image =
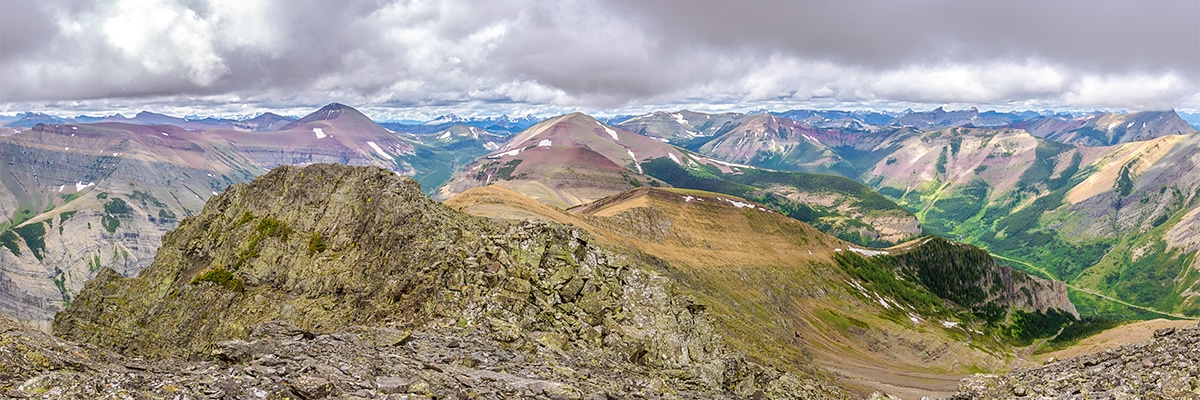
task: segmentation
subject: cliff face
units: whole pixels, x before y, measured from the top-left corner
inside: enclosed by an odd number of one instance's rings
[[[205,359],[219,353],[238,362],[253,363],[285,344],[261,333],[282,329],[306,338],[350,332],[367,343],[362,330],[400,332],[418,338],[453,337],[475,349],[477,362],[439,368],[439,372],[457,377],[479,375],[478,361],[528,357],[572,368],[579,373],[532,371],[536,377],[577,395],[627,386],[628,380],[652,376],[656,380],[634,390],[646,393],[688,393],[702,397],[752,396],[758,393],[774,397],[836,396],[839,390],[816,380],[757,365],[732,351],[714,328],[706,306],[685,295],[662,274],[665,264],[646,255],[599,247],[581,230],[545,223],[499,224],[465,215],[427,199],[413,181],[379,168],[314,165],[302,168],[280,167],[248,185],[236,185],[207,203],[203,211],[166,235],[155,261],[136,278],[125,278],[105,268],[54,321],[53,331],[62,338],[90,343],[132,356],[154,360]],[[421,389],[437,394],[467,393],[462,380],[427,381]],[[245,350],[229,341],[252,343],[259,337],[266,341]],[[453,343],[428,339],[433,348],[456,348]],[[317,347],[311,354],[338,353],[337,347]],[[355,375],[347,381],[374,379],[373,373]],[[333,383],[336,390],[345,391],[353,385]]]

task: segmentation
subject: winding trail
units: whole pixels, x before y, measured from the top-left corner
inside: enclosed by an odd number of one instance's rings
[[[1179,319],[1190,320],[1200,320],[1200,318],[1187,316],[1180,314],[1165,312],[1131,303],[1099,293],[1093,289],[1076,286],[1076,285],[1063,281],[1043,268],[1034,265],[1027,262],[1007,257],[992,253],[993,257],[1007,261],[1021,264],[1033,270],[1035,270],[1054,280],[1062,282],[1070,289],[1108,300],[1125,306],[1161,315]]]

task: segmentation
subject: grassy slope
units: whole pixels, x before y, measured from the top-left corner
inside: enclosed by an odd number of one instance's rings
[[[697,189],[742,197],[759,202],[787,215],[812,225],[841,239],[864,246],[885,247],[896,243],[863,236],[859,231],[875,229],[860,219],[851,217],[852,213],[870,216],[895,215],[902,218],[911,215],[890,200],[867,187],[852,180],[840,176],[808,173],[745,169],[739,174],[724,174],[710,167],[700,167],[686,168],[667,159],[657,159],[641,164],[646,173],[675,187]],[[790,200],[777,190],[771,188],[781,188],[802,193],[829,195],[844,198],[848,204],[840,204],[830,207]],[[852,211],[840,210],[838,206],[844,206]]]
[[[990,327],[960,308],[947,308],[927,287],[902,280],[873,281],[865,274],[848,273],[845,259],[866,260],[851,253],[833,251],[849,245],[783,215],[750,207],[738,208],[729,202],[743,200],[699,190],[641,188],[568,212],[550,207],[506,189],[492,186],[474,189],[447,201],[448,205],[476,215],[515,219],[535,217],[578,225],[592,232],[600,241],[636,248],[669,261],[679,279],[686,281],[696,297],[724,322],[725,335],[746,339],[738,343],[748,354],[783,366],[812,356],[821,364],[873,385],[915,385],[930,390],[953,389],[955,379],[965,373],[1004,368],[1012,343],[1001,326]],[[858,275],[875,295],[893,300],[887,307],[848,284]],[[911,308],[894,307],[895,302],[914,303],[923,300],[922,306]],[[987,331],[983,336],[964,330],[968,325]],[[960,321],[963,325],[949,329],[939,321]],[[915,315],[921,322],[916,324],[909,318]],[[883,264],[868,263],[867,269]]]

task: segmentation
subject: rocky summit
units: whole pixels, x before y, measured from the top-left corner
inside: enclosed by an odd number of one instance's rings
[[[462,214],[426,198],[414,181],[380,168],[313,165],[305,167],[280,167],[248,184],[233,185],[167,235],[153,263],[133,279],[103,270],[55,320],[52,332],[65,341],[4,322],[0,335],[0,391],[12,397],[297,398],[835,398],[847,395],[829,379],[758,364],[735,350],[714,327],[715,316],[668,277],[666,263],[645,254],[597,245],[586,232],[565,225],[543,222],[500,223]]]
[[[1050,359],[1042,366],[1019,370],[1004,375],[980,374],[963,380],[955,399],[1003,399],[1020,398],[1043,399],[1200,399],[1200,326],[1185,328],[1166,328],[1158,330],[1152,340],[1092,354],[1061,360]]]

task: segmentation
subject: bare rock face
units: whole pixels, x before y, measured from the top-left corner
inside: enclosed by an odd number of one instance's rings
[[[1168,328],[1156,332],[1155,338],[1147,342],[1068,359],[1047,362],[1044,366],[1014,371],[1005,375],[979,374],[963,380],[954,399],[1010,399],[1014,398],[1095,399],[1200,399],[1200,327],[1183,329]]]
[[[665,274],[665,263],[643,254],[598,247],[584,231],[556,224],[528,222],[506,225],[468,216],[425,198],[416,182],[380,168],[314,165],[302,168],[280,167],[248,185],[236,185],[207,203],[203,211],[166,235],[154,263],[134,279],[104,269],[54,321],[54,334],[121,354],[118,361],[142,360],[132,378],[110,385],[85,385],[105,378],[96,373],[112,365],[68,371],[59,367],[30,367],[33,372],[0,383],[19,390],[54,390],[81,395],[127,393],[162,394],[165,386],[142,385],[160,380],[192,396],[377,397],[393,394],[497,398],[527,397],[600,398],[615,393],[636,393],[655,398],[670,393],[687,398],[792,398],[835,397],[845,394],[824,380],[759,365],[734,352],[715,328],[705,306],[686,295]]]

